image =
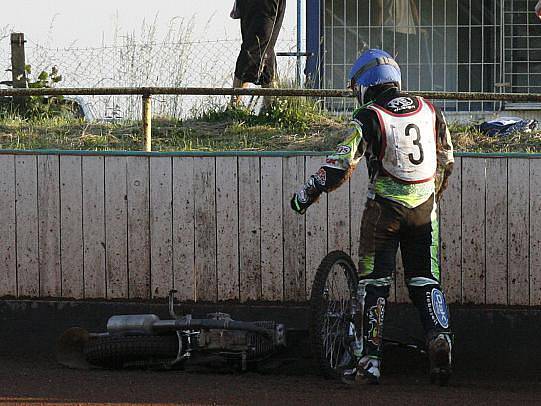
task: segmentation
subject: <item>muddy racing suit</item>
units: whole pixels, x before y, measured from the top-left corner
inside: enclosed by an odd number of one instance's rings
[[[395,267],[397,249],[400,245],[409,296],[417,308],[428,340],[440,333],[449,331],[449,315],[444,295],[440,286],[439,249],[439,228],[436,213],[436,204],[446,186],[454,161],[451,140],[444,117],[440,111],[426,100],[400,93],[396,87],[382,94],[369,105],[355,112],[350,135],[326,161],[316,174],[310,177],[301,190],[295,194],[292,200],[293,209],[303,214],[322,192],[330,192],[346,181],[364,154],[366,158],[370,181],[367,201],[362,220],[361,229],[359,276],[359,299],[364,302],[363,327],[363,354],[379,359],[382,354],[382,331],[386,304]]]

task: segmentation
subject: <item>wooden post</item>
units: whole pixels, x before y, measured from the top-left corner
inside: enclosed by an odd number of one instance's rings
[[[27,88],[28,86],[26,74],[25,49],[25,44],[24,33],[11,33],[11,52],[13,88]],[[26,99],[25,97],[14,97],[14,104],[19,107],[24,106]]]
[[[143,123],[144,145],[144,149],[147,153],[152,151],[152,110],[151,95],[145,94],[142,99],[143,103]]]

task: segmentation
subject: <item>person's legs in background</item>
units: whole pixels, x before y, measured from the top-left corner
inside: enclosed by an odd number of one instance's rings
[[[241,18],[241,29],[243,41],[236,65],[233,87],[238,88],[246,88],[251,83],[267,88],[277,87],[276,78],[276,57],[274,49],[282,24],[285,12],[286,0],[265,0],[253,1],[239,0],[238,5]],[[271,107],[272,97],[265,97],[263,103],[263,110]],[[238,96],[232,96],[232,104],[238,104],[239,100]]]

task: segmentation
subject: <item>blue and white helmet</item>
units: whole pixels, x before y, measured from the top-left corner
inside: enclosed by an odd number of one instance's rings
[[[361,54],[361,55],[353,65],[351,69],[349,78],[350,82],[350,87],[356,91],[360,102],[365,104],[364,97],[367,89],[373,86],[388,83],[395,83],[400,90],[401,86],[401,71],[399,66],[395,60],[385,51],[378,49],[369,49]]]

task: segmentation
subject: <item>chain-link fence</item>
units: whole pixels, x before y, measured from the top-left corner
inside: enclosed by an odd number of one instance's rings
[[[30,81],[42,71],[50,71],[54,65],[62,77],[62,81],[57,85],[64,87],[149,87],[153,86],[166,87],[226,87],[232,85],[236,59],[240,50],[241,40],[203,41],[193,41],[170,43],[134,43],[117,46],[90,48],[51,48],[29,41],[26,47],[26,59],[31,68]],[[78,98],[79,102],[85,106],[95,118],[115,119],[120,118],[135,119],[141,116],[141,98],[122,96],[95,96],[91,97]],[[154,114],[158,116],[177,117],[184,117],[196,115],[209,106],[221,105],[227,101],[225,97],[162,96],[154,98]],[[295,81],[296,58],[288,57],[278,57],[279,80],[290,85]],[[276,52],[294,52],[296,47],[294,40],[279,40],[275,48]],[[4,71],[11,65],[9,52],[2,52],[0,63]],[[9,72],[3,72],[7,80],[11,79]],[[6,44],[0,44],[1,49],[6,49]],[[4,41],[9,45],[9,39]]]
[[[9,48],[10,43],[9,36],[5,35],[0,32],[0,81],[6,81],[11,80],[11,75],[10,71],[11,67],[11,59],[10,55]]]
[[[321,6],[323,11],[320,23],[323,41],[322,68],[322,86],[326,88],[342,88],[347,81],[350,66],[365,48],[383,48],[396,58],[402,69],[403,87],[409,91],[522,92],[538,93],[541,89],[541,26],[533,10],[537,0],[497,0],[483,1],[461,0],[369,0],[362,2],[355,0],[321,0]],[[447,112],[496,111],[502,107],[501,103],[470,101],[446,101],[439,104]],[[355,108],[351,99],[334,99],[328,102],[328,108],[341,110]],[[528,108],[539,108],[539,104],[530,104]]]

